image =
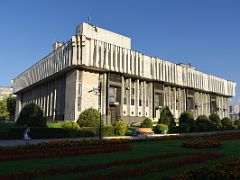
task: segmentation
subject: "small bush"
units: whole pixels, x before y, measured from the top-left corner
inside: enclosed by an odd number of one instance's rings
[[[62,123],[62,127],[65,131],[66,129],[66,137],[76,137],[78,133],[78,131],[80,128],[78,124],[78,123],[70,121],[65,121],[67,122]]]
[[[185,123],[182,123],[180,124],[178,129],[180,133],[189,133],[191,129],[191,126],[189,124]]]
[[[240,126],[240,120],[236,120],[234,123],[235,125]]]
[[[126,122],[122,119],[121,118],[117,120],[116,120],[113,125],[115,129],[115,134],[118,135],[122,136],[125,135],[128,128],[128,126]]]
[[[180,127],[182,123],[188,124],[190,128],[191,129],[187,132],[192,132],[196,129],[195,122],[192,112],[186,111],[182,113],[181,114],[179,120],[179,125]]]
[[[236,120],[235,123],[234,123],[238,130],[239,128],[240,130],[240,120]]]
[[[80,127],[99,127],[100,121],[100,114],[97,110],[93,108],[89,108],[82,112],[79,116],[79,118],[77,122],[78,123]]]
[[[227,117],[224,117],[221,122],[222,122],[222,126],[223,130],[234,130],[235,128],[235,126],[233,124],[231,119]]]
[[[222,125],[221,122],[221,121],[220,117],[216,114],[211,114],[209,117],[210,121],[213,123],[217,124]]]
[[[145,118],[141,125],[141,127],[146,128],[152,128],[153,124],[151,119],[149,118]]]
[[[191,125],[190,126],[194,125],[195,121],[194,120],[193,114],[191,112],[187,111],[186,111],[182,113],[181,114],[179,120],[179,124],[184,123]]]
[[[115,136],[115,130],[113,126],[104,126],[102,129],[102,135],[105,136]]]
[[[212,123],[212,130],[217,131],[223,130],[222,129],[222,124],[216,123]]]
[[[196,124],[198,131],[202,132],[207,131],[211,131],[212,129],[212,124],[209,118],[205,115],[200,115],[196,120]]]
[[[43,116],[43,112],[40,107],[35,104],[29,104],[25,106],[24,106],[18,118],[16,123],[19,125],[26,125],[32,127],[46,127],[46,120]]]
[[[159,124],[155,126],[154,129],[154,133],[159,134],[164,134],[164,130],[166,130],[166,134],[167,134],[169,129],[167,125],[163,124]]]
[[[226,117],[224,117],[221,121],[223,126],[232,125],[232,120],[230,118]]]
[[[176,125],[173,115],[170,110],[168,106],[167,106],[163,108],[161,112],[160,118],[158,124],[164,124],[168,126],[169,127],[176,126]]]

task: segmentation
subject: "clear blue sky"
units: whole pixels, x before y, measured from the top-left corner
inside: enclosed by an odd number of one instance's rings
[[[86,0],[82,1],[66,0],[65,1],[49,0],[34,1],[28,0],[0,0],[0,86],[10,86],[10,80],[42,58],[50,52],[53,41],[68,41],[75,32],[76,26],[83,21],[87,21],[87,17],[91,16],[91,23],[118,33],[131,37],[133,49],[149,55],[156,56],[177,63],[181,62],[186,63],[191,62],[198,70],[225,78],[240,83],[240,18],[240,1],[236,0],[158,0],[94,0]],[[240,88],[237,88],[238,93]]]

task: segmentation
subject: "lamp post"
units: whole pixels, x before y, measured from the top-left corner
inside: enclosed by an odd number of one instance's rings
[[[93,92],[94,94],[99,95],[99,101],[98,106],[100,107],[98,107],[100,114],[100,118],[99,133],[99,139],[101,142],[102,138],[102,119],[101,108],[101,104],[102,90],[102,82],[99,82],[99,86],[98,88],[94,88],[91,90],[87,92],[89,93]]]

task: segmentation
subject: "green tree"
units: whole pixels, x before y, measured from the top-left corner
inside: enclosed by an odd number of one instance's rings
[[[15,114],[16,100],[16,98],[11,96],[8,98],[7,99],[7,108],[10,116],[10,120],[14,120]]]
[[[167,106],[163,108],[160,115],[160,120],[159,118],[158,124],[164,124],[168,126],[169,127],[171,127],[176,126],[176,125],[173,115],[170,110],[168,106]]]
[[[100,113],[95,109],[91,107],[91,108],[84,110],[79,116],[79,118],[77,122],[78,123],[80,127],[99,127],[100,123]]]
[[[28,104],[23,107],[22,111],[21,111],[16,123],[20,125],[25,125],[35,127],[45,127],[46,125],[46,120],[43,116],[43,112],[40,107],[35,104]]]
[[[7,98],[4,98],[4,99],[0,101],[0,120],[9,120],[10,116],[10,114],[8,110],[7,103]]]

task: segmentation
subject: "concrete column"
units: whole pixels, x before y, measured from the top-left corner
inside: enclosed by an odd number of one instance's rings
[[[75,117],[76,104],[77,92],[77,70],[75,70],[67,73],[66,78],[66,84],[65,101],[65,110],[64,114],[65,114],[64,120],[77,120],[77,117]]]

